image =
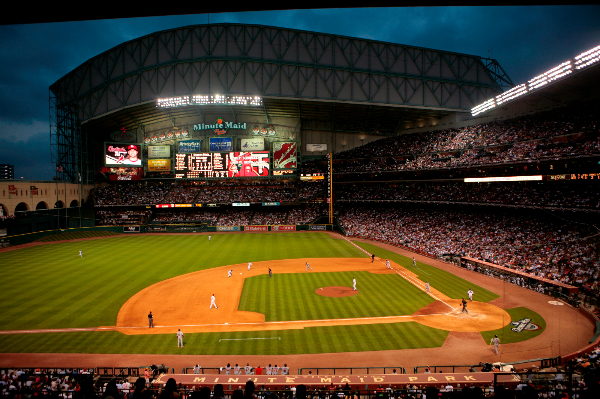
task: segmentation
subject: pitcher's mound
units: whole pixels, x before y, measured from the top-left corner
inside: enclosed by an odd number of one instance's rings
[[[353,287],[335,286],[326,287],[318,288],[315,293],[323,296],[334,297],[341,297],[350,296],[358,294],[358,290],[353,290]]]

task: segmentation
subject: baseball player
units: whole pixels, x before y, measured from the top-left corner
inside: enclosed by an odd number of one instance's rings
[[[495,335],[494,339],[493,337],[490,343],[494,345],[495,354],[498,355],[498,349],[500,341],[497,335]]]
[[[251,369],[252,369],[250,365],[249,367],[249,363],[247,363],[247,367],[246,365],[244,369],[246,375],[249,375],[251,373]]]
[[[414,267],[416,267],[416,261],[414,257],[412,258],[413,266]]]
[[[248,265],[248,271],[250,271],[252,264],[252,262],[249,262]]]
[[[462,299],[462,304],[463,308],[461,312],[466,313],[468,313],[468,310],[466,309],[467,305],[467,301],[463,298]]]
[[[289,373],[289,366],[288,368],[287,364],[283,364],[285,365],[281,368],[281,375],[288,375]]]
[[[306,267],[305,271],[307,271],[309,269],[314,271],[314,268],[313,270],[307,261],[306,263]]]
[[[373,254],[371,255],[372,263],[373,263],[375,258],[375,254]]]
[[[211,297],[211,302],[209,310],[212,309],[213,305],[217,310],[218,308],[216,304],[215,299],[214,293]]]
[[[266,374],[268,375],[272,375],[272,367],[270,363],[266,368]]]
[[[391,269],[390,261],[388,260],[386,260],[386,265],[388,269]]]
[[[149,324],[149,328],[153,328],[154,327],[153,320],[153,316],[151,310],[148,316]]]
[[[353,276],[353,290],[357,290],[356,285],[356,280]]]
[[[276,365],[274,365],[272,371],[272,375],[278,375],[279,373],[280,367],[279,367]]]
[[[82,252],[80,249],[79,254],[79,256],[82,257]]]
[[[228,277],[231,277],[232,275],[233,270],[229,270],[231,271],[228,271]]]
[[[473,292],[470,288],[468,291],[468,295],[471,302],[474,299],[472,299],[473,297]]]
[[[182,330],[178,329],[177,336],[178,343],[178,347],[184,347],[183,343],[183,339],[184,335],[181,331]]]
[[[211,237],[210,234],[208,237],[208,241],[211,241]]]
[[[272,277],[272,271],[270,267],[269,269],[269,275],[271,279]]]
[[[430,286],[427,280],[426,283],[426,292],[431,293],[430,288]]]
[[[241,373],[241,372],[240,368],[238,364],[236,364],[234,368],[234,374],[236,375],[240,375]]]
[[[231,372],[231,368],[232,370],[230,363],[228,363],[225,369],[226,370],[226,374],[229,375]]]
[[[192,369],[194,370],[194,374],[200,374],[200,370],[201,368],[198,364]]]

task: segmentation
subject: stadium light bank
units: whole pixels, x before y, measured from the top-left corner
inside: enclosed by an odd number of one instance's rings
[[[168,108],[193,105],[237,105],[262,106],[263,104],[262,98],[258,96],[230,96],[220,95],[192,95],[166,98],[158,99],[156,106],[159,108]]]
[[[519,85],[483,103],[471,108],[472,116],[476,116],[480,114],[488,111],[504,103],[515,99],[521,96],[534,91],[552,82],[563,78],[575,71],[583,69],[592,65],[600,61],[600,45],[581,54],[570,60],[566,61],[544,73],[537,76],[525,83]]]
[[[464,183],[472,183],[493,182],[501,182],[524,181],[539,181],[543,180],[543,175],[533,175],[531,176],[506,176],[492,177],[470,178],[464,178]]]

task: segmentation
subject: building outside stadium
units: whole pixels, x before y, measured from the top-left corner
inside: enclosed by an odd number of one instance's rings
[[[344,194],[369,191],[369,183],[377,190],[417,181],[426,186],[436,179],[445,180],[444,190],[458,177],[502,177],[529,176],[527,161],[481,167],[476,173],[469,167],[432,168],[428,172],[378,170],[354,172],[350,167],[355,159],[365,158],[359,151],[364,145],[406,134],[464,127],[531,113],[572,101],[564,93],[573,90],[593,98],[592,90],[585,83],[597,77],[597,65],[572,76],[566,89],[559,81],[519,99],[502,97],[505,86],[514,86],[495,60],[403,45],[261,26],[223,24],[186,27],[157,33],[127,42],[91,59],[51,86],[53,161],[61,178],[76,184],[81,175],[81,185],[139,187],[162,185],[196,187],[199,191],[218,190],[218,185],[256,185],[300,184],[301,178],[335,177],[333,186],[316,201],[323,205],[331,201],[333,191],[340,192],[339,204],[360,202]],[[119,202],[94,204],[96,212],[129,212],[117,225],[143,226],[160,231],[165,223],[148,223],[143,210],[151,206],[152,211],[220,208],[223,213],[246,207],[256,211],[265,207],[302,207],[302,200],[276,201],[235,200],[235,195],[219,201],[199,201],[198,193],[190,201],[170,202],[164,197],[126,203],[119,190]],[[597,155],[571,158],[557,166],[557,158],[536,162],[537,171],[547,183],[556,180],[587,180],[581,176],[597,173]],[[287,230],[279,224],[217,226],[204,219],[178,231],[236,231],[235,226],[250,231]],[[375,199],[364,196],[361,206],[377,208],[390,197]],[[494,108],[488,106],[481,115],[471,110],[494,97]],[[328,153],[334,156],[333,172],[322,168]],[[455,157],[450,150],[437,155],[442,160]],[[315,229],[326,228],[327,221],[314,224]],[[465,269],[472,259],[463,258]]]

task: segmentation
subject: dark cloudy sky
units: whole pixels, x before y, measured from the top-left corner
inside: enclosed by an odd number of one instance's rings
[[[572,6],[484,7],[427,7],[305,10],[210,14],[210,23],[229,22],[268,25],[370,39],[495,58],[515,83],[519,84],[579,54],[600,44],[600,5],[576,5]],[[154,32],[183,26],[208,23],[207,14],[192,15],[36,24],[0,25],[0,163],[14,164],[16,179],[51,179],[54,174],[50,162],[49,86],[83,62],[121,43]]]

